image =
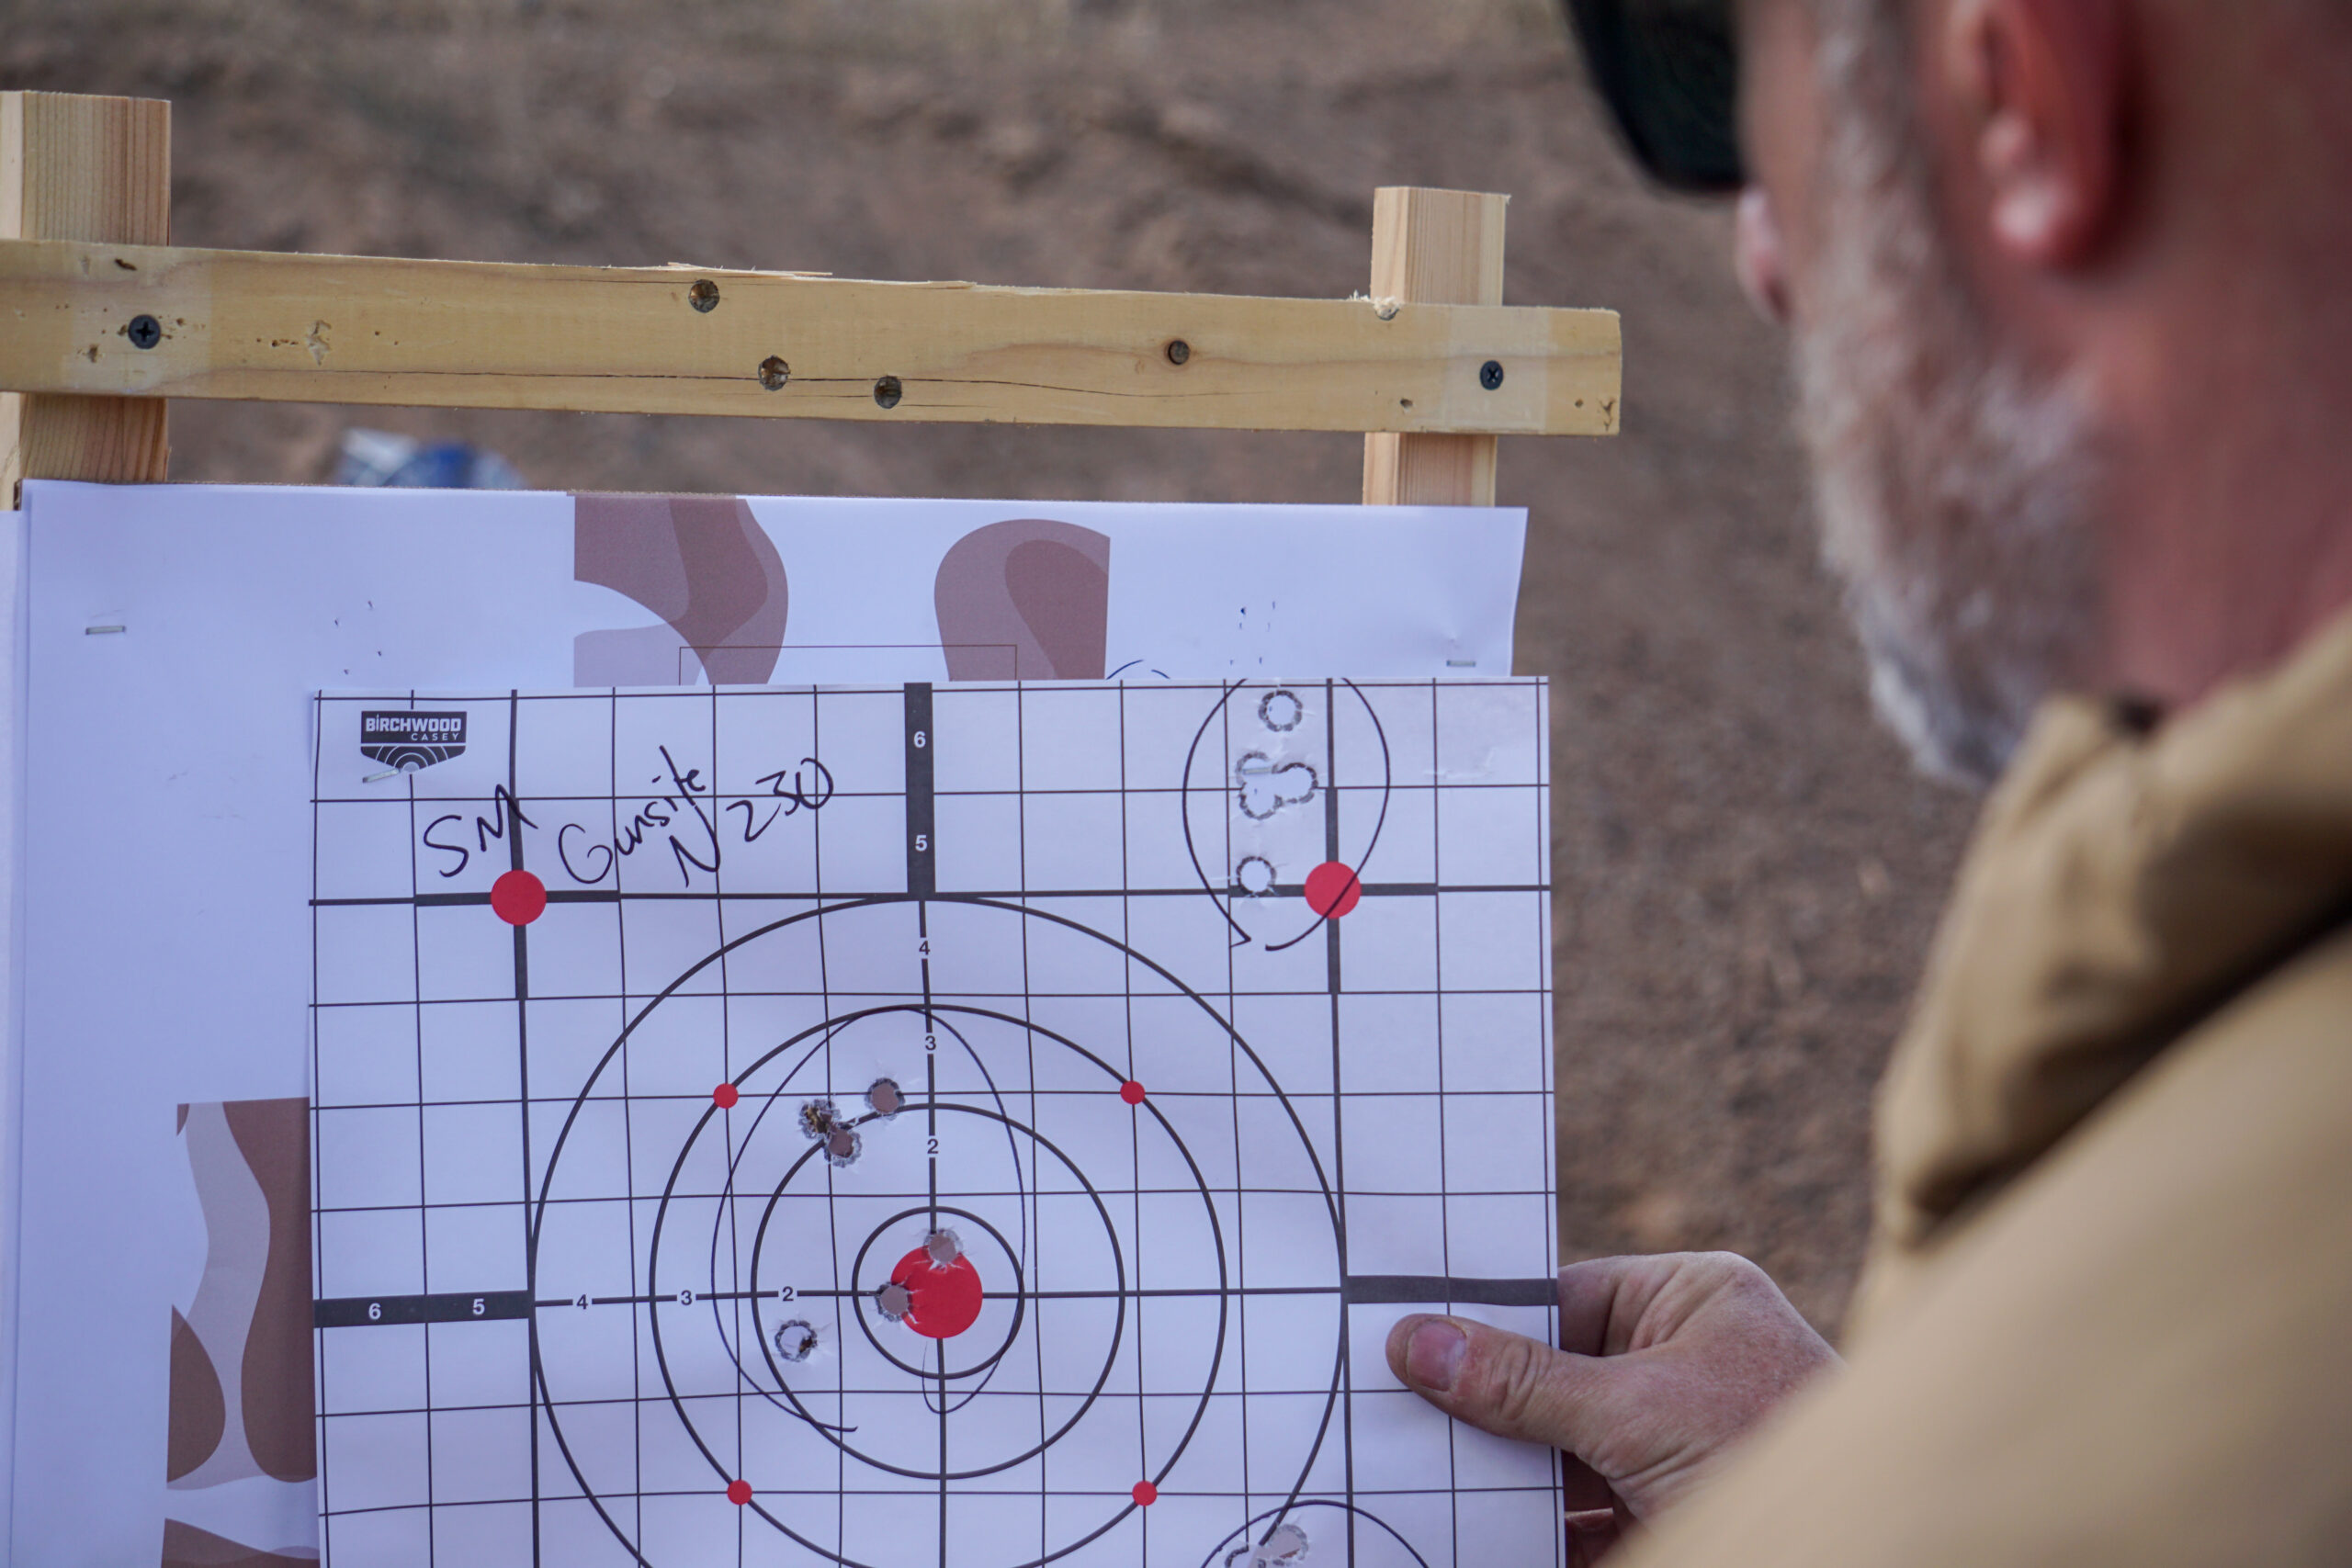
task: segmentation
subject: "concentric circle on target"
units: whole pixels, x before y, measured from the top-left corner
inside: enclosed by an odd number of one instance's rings
[[[549,1147],[533,1214],[535,1299],[631,1299],[649,1354],[635,1390],[644,1435],[706,1466],[709,1504],[754,1534],[766,1528],[846,1568],[877,1568],[890,1554],[843,1536],[831,1496],[838,1485],[946,1496],[967,1487],[1026,1487],[1069,1442],[1140,1479],[1088,1510],[1057,1507],[1046,1538],[959,1537],[958,1568],[1020,1568],[1069,1554],[1152,1501],[1185,1495],[1189,1474],[1218,1448],[1204,1426],[1238,1327],[1238,1145],[1248,1138],[1253,1175],[1330,1239],[1285,1249],[1283,1292],[1250,1310],[1284,1314],[1325,1342],[1329,1366],[1301,1373],[1337,1409],[1341,1314],[1335,1200],[1305,1125],[1263,1060],[1215,1008],[1136,950],[1062,916],[983,899],[921,901],[888,896],[796,913],[736,938],[646,1005],[597,1060]],[[534,1346],[535,1393],[561,1460],[588,1498],[627,1498],[635,1455],[603,1440],[590,1413],[611,1396],[600,1308],[542,1309]],[[999,980],[1024,949],[1102,950],[1129,993],[1098,1007],[1007,997]],[[1317,1422],[1253,1436],[1253,1472],[1307,1474]],[[898,953],[846,998],[816,995],[824,953]],[[857,1139],[855,1157],[838,1164],[803,1131],[803,1108],[820,1100]],[[660,1568],[671,1563],[626,1503],[598,1512],[623,1544]],[[611,1191],[612,1156],[625,1130],[636,1170],[633,1231]],[[725,1020],[726,1055],[670,1064],[717,1035],[701,1020]],[[740,1479],[758,1488],[739,1508],[724,1494]],[[723,1109],[713,1076],[737,1091]]]

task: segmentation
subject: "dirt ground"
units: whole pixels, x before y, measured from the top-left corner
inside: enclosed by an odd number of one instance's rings
[[[1628,358],[1622,437],[1504,444],[1501,498],[1532,512],[1519,668],[1554,680],[1563,1232],[1571,1255],[1722,1246],[1765,1263],[1819,1325],[1835,1330],[1865,1233],[1868,1095],[1898,1028],[1973,803],[1917,777],[1868,716],[1857,654],[1815,555],[1777,336],[1750,316],[1728,278],[1724,211],[1645,192],[1608,142],[1560,28],[1536,0],[0,0],[0,85],[165,96],[175,102],[174,237],[191,244],[495,259],[825,269],[847,276],[1340,297],[1366,283],[1371,190],[1390,183],[1511,192],[1508,299],[1621,310]],[[1356,437],[1058,431],[183,404],[173,411],[175,479],[313,480],[346,423],[473,438],[499,449],[547,488],[1271,502],[1353,499],[1362,447]]]

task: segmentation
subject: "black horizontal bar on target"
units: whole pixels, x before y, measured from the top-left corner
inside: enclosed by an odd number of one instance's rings
[[[1442,1305],[1450,1303],[1509,1306],[1552,1306],[1557,1303],[1557,1281],[1552,1278],[1494,1280],[1471,1279],[1439,1276],[1349,1276],[1345,1281],[1344,1299],[1349,1305]]]
[[[527,1291],[510,1291],[322,1299],[314,1302],[313,1321],[315,1327],[372,1326],[396,1324],[452,1323],[526,1318],[532,1313],[532,1300]]]

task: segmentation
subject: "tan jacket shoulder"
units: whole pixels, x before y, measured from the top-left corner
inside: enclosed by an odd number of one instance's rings
[[[2352,1562],[2352,934],[2297,961],[2138,1077],[1965,1230],[1836,1380],[1804,1397],[1781,1424],[1625,1563],[1988,1568],[2027,1563],[2335,1564]]]
[[[1880,1094],[1878,1231],[1857,1307],[1858,1341],[1849,1369],[1812,1393],[1629,1560],[1628,1564],[1997,1565],[2032,1563],[2352,1563],[2352,620],[2345,621],[2270,677],[2217,695],[2150,738],[2086,704],[2055,704],[1987,812],[1957,886],[1917,1009]]]

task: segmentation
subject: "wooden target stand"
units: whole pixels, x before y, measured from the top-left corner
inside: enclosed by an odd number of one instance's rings
[[[17,506],[24,479],[160,484],[168,477],[168,399],[182,398],[416,407],[1363,433],[1366,504],[1493,505],[1499,435],[1614,435],[1619,424],[1622,336],[1614,311],[1503,306],[1505,196],[1406,187],[1376,191],[1370,288],[1347,301],[855,281],[809,274],[504,265],[173,248],[169,243],[170,107],[164,101],[28,92],[0,92],[0,509]],[[0,725],[0,782],[14,769],[19,740]],[[0,893],[19,874],[0,840]],[[16,919],[0,910],[0,974]]]
[[[9,91],[0,97],[0,504],[14,505],[25,478],[153,483],[167,478],[169,398],[655,413],[1367,433],[1363,501],[1374,504],[1493,504],[1498,435],[1613,434],[1618,425],[1622,338],[1614,311],[1502,306],[1505,196],[1404,187],[1375,193],[1371,288],[1349,301],[844,280],[809,274],[506,265],[187,249],[169,246],[170,105],[143,99]]]

